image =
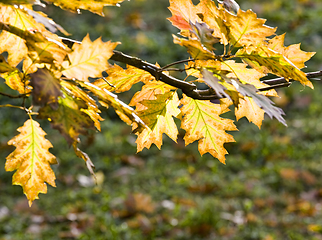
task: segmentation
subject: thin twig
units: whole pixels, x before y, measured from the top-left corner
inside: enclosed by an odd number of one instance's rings
[[[168,64],[160,69],[162,70],[160,71],[164,71],[165,69],[169,70],[167,68],[171,66],[179,64],[188,62],[192,61],[196,61],[193,59],[184,59],[186,60],[182,60],[178,61]]]
[[[28,95],[30,93],[15,95],[8,94],[6,93],[0,92],[0,96],[1,95],[11,98],[25,98],[27,94]]]

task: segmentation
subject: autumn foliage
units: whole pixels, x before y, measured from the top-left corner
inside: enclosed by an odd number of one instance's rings
[[[169,9],[172,15],[168,20],[180,30],[179,34],[173,36],[174,43],[186,48],[191,57],[163,67],[126,55],[115,50],[119,42],[103,42],[100,38],[92,41],[88,35],[80,42],[59,36],[56,32],[69,35],[64,29],[47,17],[44,13],[33,10],[33,4],[40,4],[39,1],[25,0],[12,0],[0,2],[0,75],[8,86],[18,93],[13,96],[5,93],[1,95],[22,99],[22,105],[1,105],[1,107],[25,110],[27,120],[18,130],[19,134],[11,139],[8,144],[17,147],[7,158],[5,168],[8,172],[16,170],[13,176],[13,184],[21,185],[31,205],[34,200],[38,198],[38,194],[47,192],[46,182],[55,187],[55,175],[49,165],[56,163],[55,157],[47,150],[52,147],[36,119],[47,119],[53,128],[58,130],[79,157],[84,159],[89,170],[93,173],[93,164],[88,155],[78,148],[79,136],[87,134],[90,129],[100,131],[100,108],[112,107],[123,121],[132,126],[133,133],[137,135],[136,143],[138,152],[154,144],[161,149],[163,132],[176,143],[178,135],[178,127],[173,118],[181,121],[180,128],[185,131],[184,140],[186,145],[197,141],[200,154],[209,153],[224,164],[227,152],[223,144],[235,141],[228,132],[237,130],[233,119],[226,119],[220,116],[233,108],[237,120],[245,117],[260,128],[265,114],[286,125],[282,111],[268,98],[277,96],[275,88],[288,85],[292,81],[297,81],[306,86],[313,88],[305,73],[301,70],[314,53],[301,51],[299,44],[284,46],[285,35],[275,35],[276,29],[265,25],[265,19],[258,18],[252,10],[234,12],[225,5],[209,0],[202,0],[195,6],[191,0],[171,0]],[[107,5],[117,5],[123,0],[85,1],[45,1],[70,11],[78,11],[83,9],[102,15],[102,8]],[[128,104],[121,101],[116,94],[130,90],[133,85],[139,82],[143,83],[141,90],[135,93],[132,99]],[[181,71],[186,73],[187,78],[180,80],[170,75],[171,71]],[[112,60],[127,64],[126,69],[107,61]],[[269,80],[261,80],[270,73],[281,78]],[[26,98],[32,98],[32,105],[26,105]]]

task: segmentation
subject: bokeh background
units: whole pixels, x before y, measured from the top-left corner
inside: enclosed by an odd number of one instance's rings
[[[322,239],[322,108],[321,100],[322,87],[318,80],[314,80],[315,91],[295,83],[290,87],[279,91],[280,97],[274,102],[285,111],[288,127],[266,118],[261,129],[243,119],[236,123],[240,131],[232,133],[238,143],[225,144],[229,152],[225,166],[208,154],[201,157],[195,144],[185,147],[181,134],[176,145],[164,135],[164,144],[160,152],[155,146],[136,155],[135,135],[131,134],[131,128],[120,121],[113,110],[103,111],[102,131],[83,138],[81,148],[88,153],[96,167],[97,185],[92,179],[83,161],[76,157],[63,138],[45,122],[41,123],[54,147],[51,152],[57,156],[59,164],[53,167],[57,177],[57,188],[49,187],[47,195],[43,195],[29,208],[20,186],[11,186],[12,173],[4,171],[5,158],[14,148],[7,145],[7,141],[17,134],[16,129],[21,126],[26,118],[19,110],[0,109],[0,214],[0,240],[34,239],[120,239],[124,240],[159,239],[218,239],[271,240],[275,239],[310,240]],[[122,41],[117,49],[131,55],[137,56],[152,63],[158,62],[161,66],[188,57],[185,49],[173,44],[171,35],[178,32],[166,18],[170,16],[168,0],[133,0],[122,3],[120,7],[104,8],[106,17],[100,17],[85,11],[80,15],[64,12],[52,5],[43,10],[71,34],[71,38],[81,40],[88,32],[92,40],[102,36],[103,40]],[[318,0],[238,0],[242,9],[252,9],[261,17],[267,19],[267,25],[278,27],[277,34],[287,32],[286,45],[302,42],[302,50],[317,52],[304,71],[322,70],[322,2]],[[131,95],[140,88],[136,86],[133,91],[120,95],[121,99],[128,102]],[[0,84],[0,91],[8,91],[3,80]],[[1,105],[12,100],[0,97]]]

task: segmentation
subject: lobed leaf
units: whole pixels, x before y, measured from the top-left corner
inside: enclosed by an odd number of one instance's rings
[[[107,60],[113,55],[113,50],[119,43],[106,42],[102,42],[101,38],[96,39],[93,43],[90,39],[88,34],[83,40],[81,44],[74,43],[72,50],[74,51],[68,54],[69,61],[63,62],[64,71],[62,71],[65,76],[70,79],[76,79],[84,81],[88,81],[88,77],[97,78],[95,77],[100,77],[102,72],[108,68],[108,64]]]
[[[178,96],[176,92],[167,92],[163,94],[154,95],[152,100],[144,100],[140,102],[145,108],[145,109],[138,112],[138,116],[143,120],[148,127],[140,131],[135,132],[138,136],[136,141],[137,145],[137,152],[142,151],[145,146],[148,150],[153,143],[160,149],[162,144],[162,134],[164,133],[168,135],[173,141],[177,141],[178,132],[177,127],[172,117],[176,117],[180,114],[179,105],[179,100]]]
[[[12,171],[17,170],[13,176],[13,184],[22,186],[24,193],[27,196],[30,206],[34,200],[39,198],[38,193],[47,193],[47,187],[46,182],[55,188],[55,177],[54,173],[50,167],[51,164],[57,164],[55,156],[47,150],[52,147],[51,143],[44,137],[46,134],[39,125],[39,123],[31,119],[30,119],[25,122],[23,126],[17,129],[21,133],[9,141],[8,144],[17,147],[7,158],[5,166],[6,171]]]
[[[80,9],[82,9],[90,11],[99,15],[104,16],[103,9],[104,6],[111,6],[111,5],[115,6],[124,1],[125,0],[80,0],[76,1],[62,0],[47,0],[47,2],[52,2],[54,5],[66,10],[70,10],[71,11],[80,13]]]
[[[105,88],[110,91],[113,91],[117,93],[128,91],[133,85],[139,82],[143,82],[144,83],[154,79],[152,75],[147,72],[129,65],[128,65],[126,69],[124,69],[121,67],[115,64],[107,69],[106,72],[109,76],[105,78],[101,78],[92,83],[102,89]]]
[[[236,126],[234,125],[232,120],[228,119],[223,119],[219,115],[229,110],[227,109],[222,109],[220,105],[212,103],[208,101],[195,100],[184,95],[181,101],[182,106],[181,110],[183,118],[181,124],[181,128],[186,131],[184,138],[186,146],[187,145],[195,141],[198,141],[198,149],[201,155],[202,155],[208,152],[213,156],[220,160],[223,163],[225,163],[225,155],[227,152],[223,145],[229,142],[234,142],[234,138],[225,131],[233,131],[237,130]]]

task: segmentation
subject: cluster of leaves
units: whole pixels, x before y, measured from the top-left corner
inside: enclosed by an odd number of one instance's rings
[[[45,138],[45,133],[33,116],[47,120],[63,135],[78,157],[84,159],[89,170],[93,173],[93,164],[87,154],[77,147],[80,135],[86,135],[89,130],[100,130],[100,105],[107,108],[111,106],[124,122],[132,126],[133,131],[137,136],[137,151],[147,148],[154,144],[161,149],[163,132],[176,142],[179,130],[173,118],[178,118],[185,133],[184,140],[186,145],[197,141],[200,154],[209,153],[224,163],[227,152],[223,144],[235,141],[227,131],[237,131],[232,119],[223,119],[220,115],[228,111],[230,106],[234,104],[237,121],[244,116],[260,128],[265,113],[286,125],[282,110],[276,107],[268,97],[277,95],[274,89],[277,85],[268,85],[260,79],[270,73],[284,78],[286,82],[293,80],[313,88],[305,73],[300,70],[315,53],[307,53],[300,50],[299,44],[284,47],[284,35],[272,37],[277,29],[264,25],[265,20],[259,18],[250,10],[246,11],[230,12],[225,3],[216,5],[212,0],[202,0],[196,6],[189,0],[170,0],[171,23],[180,29],[180,37],[174,36],[174,43],[186,47],[191,58],[177,63],[187,63],[183,69],[171,68],[175,63],[162,67],[125,55],[114,50],[119,43],[103,42],[100,38],[92,42],[88,35],[80,42],[62,38],[53,32],[58,30],[66,35],[66,31],[41,12],[33,10],[32,4],[42,4],[38,1],[18,0],[16,1],[1,1],[0,6],[0,54],[0,74],[10,88],[17,91],[19,95],[9,96],[22,99],[22,106],[8,105],[0,106],[18,108],[24,110],[29,118],[22,127],[18,128],[19,134],[7,143],[16,147],[15,151],[8,156],[5,166],[7,171],[16,171],[13,177],[13,184],[22,186],[30,204],[38,198],[38,194],[47,192],[46,182],[55,187],[55,176],[49,165],[56,163],[55,157],[47,150],[53,146]],[[117,4],[123,0],[87,1],[61,1],[49,1],[64,9],[74,11],[85,9],[101,15],[103,6]],[[115,93],[127,91],[138,82],[144,83],[142,89],[134,95],[129,104],[120,101]],[[183,81],[170,76],[168,71],[186,71],[187,78]],[[127,64],[125,69],[115,64],[108,64],[109,58]],[[32,96],[32,104],[28,107],[25,100]],[[103,72],[107,73],[107,77],[103,77]],[[211,100],[220,99],[217,103]]]

